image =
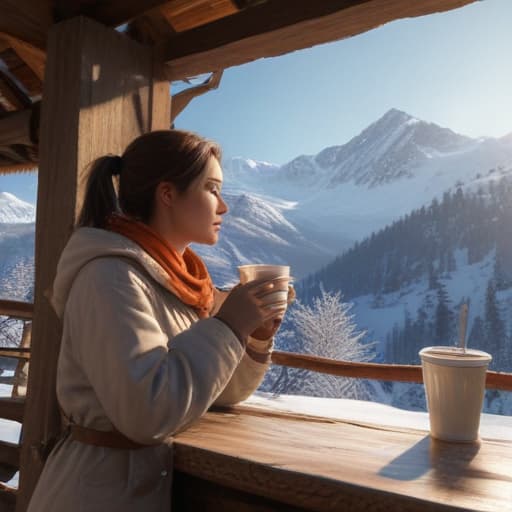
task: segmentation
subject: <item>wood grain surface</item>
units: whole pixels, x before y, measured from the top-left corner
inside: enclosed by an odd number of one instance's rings
[[[231,412],[208,412],[197,424],[178,436],[175,443],[175,466],[178,471],[216,484],[310,510],[326,511],[343,510],[380,511],[499,511],[512,510],[512,442],[484,441],[471,444],[446,443],[432,440],[424,430],[381,428],[377,425],[359,425],[331,419],[309,418],[305,415],[264,414],[245,411],[241,406]]]

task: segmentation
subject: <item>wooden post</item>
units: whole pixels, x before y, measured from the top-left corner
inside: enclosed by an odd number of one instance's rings
[[[159,79],[152,50],[129,39],[122,34],[85,18],[75,18],[53,26],[49,35],[41,118],[39,175],[36,235],[36,275],[32,349],[24,427],[17,512],[25,511],[44,464],[41,456],[47,442],[60,431],[60,420],[55,391],[56,368],[62,327],[44,294],[51,289],[59,256],[74,228],[75,221],[83,199],[86,166],[95,158],[106,153],[119,154],[132,139],[142,133],[156,129],[169,128],[170,100],[168,83]]]

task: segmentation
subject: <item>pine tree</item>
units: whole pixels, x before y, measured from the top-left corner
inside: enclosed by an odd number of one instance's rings
[[[445,286],[441,283],[439,283],[437,291],[437,305],[435,313],[435,339],[438,344],[445,345],[451,344],[453,333],[453,314],[449,306],[449,298]]]
[[[491,279],[488,284],[486,294],[484,327],[485,331],[485,336],[487,343],[487,349],[493,357],[492,366],[500,370],[502,362],[505,357],[504,351],[506,340],[506,329],[500,313],[499,307],[496,296],[496,289],[494,281]]]
[[[468,346],[473,348],[484,349],[487,347],[487,343],[486,339],[484,323],[480,316],[476,316],[474,320],[469,334],[468,341]]]
[[[294,336],[302,338],[305,352],[333,359],[355,361],[368,361],[374,358],[375,344],[362,342],[366,331],[358,331],[354,319],[354,315],[350,314],[353,304],[342,302],[340,293],[330,293],[321,286],[321,295],[313,299],[312,304],[307,306],[297,301],[293,310],[289,312],[289,320],[294,330]],[[338,397],[365,398],[364,384],[359,379],[345,378],[322,374],[310,374],[300,371],[282,373],[271,388],[273,392]],[[289,336],[289,332],[282,335]]]

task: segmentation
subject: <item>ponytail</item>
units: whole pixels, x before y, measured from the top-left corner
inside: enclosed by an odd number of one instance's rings
[[[104,228],[108,217],[113,213],[119,210],[117,194],[114,187],[112,178],[120,174],[122,158],[118,156],[108,155],[96,159],[91,165],[84,202],[77,223],[78,227],[87,227]]]
[[[90,168],[85,199],[77,223],[78,227],[88,227],[105,228],[108,217],[113,213],[121,213],[146,224],[149,223],[154,210],[156,189],[159,183],[164,181],[172,183],[180,193],[184,193],[195,179],[204,171],[209,159],[213,157],[221,162],[221,150],[218,145],[191,132],[176,130],[158,130],[141,135],[132,141],[121,156],[104,156],[93,162]],[[117,195],[112,176],[119,176]]]

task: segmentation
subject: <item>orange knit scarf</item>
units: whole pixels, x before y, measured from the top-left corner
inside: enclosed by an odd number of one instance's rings
[[[168,283],[171,290],[182,302],[196,309],[200,318],[207,318],[213,306],[214,295],[212,280],[202,259],[190,249],[186,247],[183,257],[156,232],[143,223],[118,214],[112,214],[107,223],[107,229],[120,234],[136,243],[143,249],[164,269],[168,276]]]

